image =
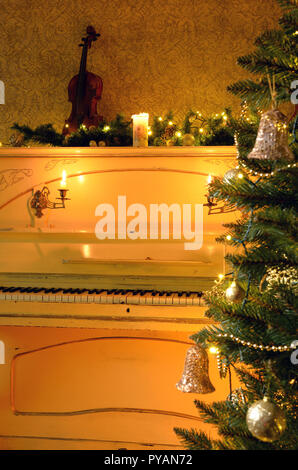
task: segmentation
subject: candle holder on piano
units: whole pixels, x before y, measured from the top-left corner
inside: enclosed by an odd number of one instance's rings
[[[204,196],[207,198],[207,203],[203,204],[203,206],[207,206],[209,208],[208,213],[208,215],[232,212],[238,210],[235,208],[229,208],[225,205],[220,206],[216,201],[215,203],[215,198],[211,196],[207,195]]]
[[[62,188],[58,188],[59,193],[61,197],[55,198],[60,200],[60,202],[54,202],[50,201],[48,197],[50,192],[46,185],[42,190],[38,190],[34,193],[30,204],[31,208],[35,210],[36,217],[40,218],[44,215],[42,211],[46,209],[56,209],[65,208],[65,201],[70,199],[66,197],[68,189]]]

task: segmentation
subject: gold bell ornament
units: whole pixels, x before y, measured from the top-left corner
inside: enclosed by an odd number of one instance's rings
[[[288,145],[287,117],[282,112],[277,109],[274,109],[262,114],[260,122],[257,136],[253,150],[248,154],[248,158],[253,159],[260,159],[277,160],[284,159],[289,161],[294,160],[294,156]]]
[[[208,373],[209,365],[208,357],[207,353],[205,349],[197,345],[192,345],[187,351],[183,374],[180,380],[176,385],[177,389],[182,392],[187,393],[199,393],[201,394],[212,393],[215,389],[210,381]]]
[[[226,300],[232,302],[237,302],[241,301],[244,297],[244,292],[242,288],[234,281],[232,281],[232,282],[228,288],[226,289],[225,294]]]

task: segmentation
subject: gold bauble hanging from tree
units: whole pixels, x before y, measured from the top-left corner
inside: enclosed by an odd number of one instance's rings
[[[275,404],[269,401],[267,397],[264,397],[263,400],[258,401],[249,407],[246,417],[246,422],[249,430],[254,437],[264,442],[272,442],[280,438],[286,427],[286,420],[284,412]]]
[[[232,281],[232,282],[228,288],[226,289],[225,294],[226,300],[232,302],[237,302],[241,301],[244,297],[245,294],[244,293],[243,289],[234,281]]]

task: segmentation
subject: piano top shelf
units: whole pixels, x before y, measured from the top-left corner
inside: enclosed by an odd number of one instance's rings
[[[170,147],[156,146],[150,146],[145,148],[129,147],[65,147],[0,147],[0,158],[50,158],[57,157],[61,158],[74,157],[97,157],[101,158],[124,157],[186,157],[204,158],[208,157],[231,158],[235,158],[237,154],[236,146],[174,146]]]

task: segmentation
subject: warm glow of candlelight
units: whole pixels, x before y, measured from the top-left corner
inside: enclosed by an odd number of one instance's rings
[[[207,184],[209,185],[212,181],[212,177],[209,173],[207,180]]]
[[[66,187],[66,172],[64,169],[62,172],[62,178],[60,184],[61,187]]]
[[[148,126],[149,114],[147,113],[140,113],[140,114],[132,116],[133,122],[133,146],[138,147],[147,147],[148,145]]]
[[[85,245],[84,243],[83,248],[83,254],[84,258],[89,258],[90,256],[90,247],[89,245]]]

